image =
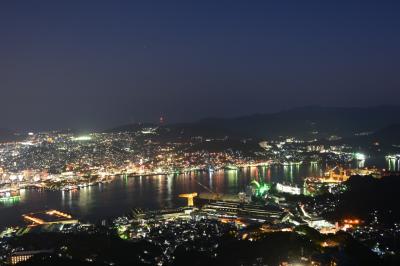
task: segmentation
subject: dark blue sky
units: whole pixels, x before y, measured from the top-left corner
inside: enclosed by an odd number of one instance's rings
[[[77,128],[104,127],[138,121],[156,121],[162,113],[168,122],[188,121],[210,116],[234,116],[259,112],[270,112],[303,105],[352,106],[366,106],[382,104],[398,104],[400,96],[400,1],[355,1],[351,0],[335,1],[216,1],[149,1],[72,1],[0,1],[0,127],[19,129],[58,128],[72,127]]]

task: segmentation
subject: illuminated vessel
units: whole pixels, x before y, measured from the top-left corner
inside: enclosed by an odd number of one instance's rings
[[[78,186],[74,185],[67,185],[63,187],[60,189],[63,191],[76,191],[78,188]]]
[[[302,161],[289,161],[291,162],[286,161],[281,164],[284,166],[298,166],[302,164],[304,162]]]
[[[227,165],[223,168],[226,170],[238,170],[239,168],[237,166],[233,165]]]
[[[350,174],[348,170],[345,170],[341,167],[336,166],[335,168],[329,169],[325,172],[323,176],[315,177],[308,177],[304,180],[308,183],[340,183],[346,181],[347,181],[351,174]]]
[[[18,199],[20,198],[20,190],[18,189],[4,189],[0,190],[0,201],[6,201]]]
[[[340,183],[346,181],[351,177],[349,176],[358,175],[363,176],[370,175],[374,177],[379,178],[381,175],[380,171],[376,168],[365,168],[349,169],[345,169],[341,167],[337,166],[335,168],[329,169],[325,172],[323,176],[315,177],[308,177],[304,180],[308,183]]]

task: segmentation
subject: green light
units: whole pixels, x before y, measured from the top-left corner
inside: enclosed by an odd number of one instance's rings
[[[0,202],[1,202],[5,204],[11,204],[16,203],[20,201],[21,196],[12,196],[10,197],[0,198]]]
[[[265,197],[265,196],[271,188],[271,185],[267,183],[261,182],[259,182],[255,180],[254,180],[250,183],[255,186],[255,196],[258,197]]]
[[[127,226],[123,225],[119,225],[118,227],[117,225],[117,231],[118,235],[121,239],[126,240],[128,239],[128,235]]]
[[[256,185],[257,189],[258,188],[260,187],[260,183],[258,181],[254,180],[250,183]]]

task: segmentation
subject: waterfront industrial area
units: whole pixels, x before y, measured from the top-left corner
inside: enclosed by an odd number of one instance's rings
[[[186,206],[177,208],[148,211],[133,208],[124,215],[110,220],[103,220],[96,223],[81,222],[75,217],[59,210],[47,210],[21,215],[27,225],[6,227],[0,234],[0,243],[2,247],[1,258],[3,263],[16,264],[39,256],[69,259],[91,263],[119,263],[118,257],[109,256],[106,261],[101,253],[102,247],[98,247],[99,243],[91,243],[91,247],[78,252],[70,240],[65,242],[56,238],[67,239],[75,237],[94,236],[107,238],[112,237],[114,241],[119,241],[143,245],[136,257],[138,263],[164,265],[179,265],[184,262],[188,263],[192,258],[185,258],[184,254],[192,252],[201,257],[197,265],[204,263],[218,264],[219,259],[226,259],[223,241],[241,242],[253,244],[284,239],[301,243],[295,247],[289,245],[284,249],[286,253],[272,260],[266,257],[268,253],[260,254],[245,263],[255,262],[276,265],[341,265],[353,260],[348,250],[344,251],[348,245],[361,250],[367,258],[371,255],[366,247],[377,257],[371,256],[376,263],[381,258],[389,258],[399,253],[398,246],[393,244],[393,240],[398,239],[400,232],[400,226],[396,223],[388,227],[384,225],[376,212],[372,220],[364,220],[350,216],[345,219],[332,220],[324,215],[334,210],[338,202],[330,199],[317,199],[313,197],[299,198],[292,190],[278,191],[276,187],[254,182],[246,192],[235,195],[221,195],[209,192],[205,193],[189,193],[178,195],[186,200]],[[337,184],[338,188],[334,194],[346,189],[346,184]],[[40,240],[43,236],[50,237],[48,241]],[[379,242],[370,242],[377,238]],[[353,241],[360,241],[356,245]]]
[[[400,266],[400,210],[399,199],[400,177],[400,0],[300,1],[296,0],[274,1],[207,1],[108,1],[39,0],[35,1],[0,1],[0,266],[357,266]]]
[[[354,259],[345,247],[353,245],[371,261],[390,260],[399,255],[399,248],[396,242],[400,233],[399,223],[385,223],[382,214],[378,210],[368,217],[359,217],[353,214],[334,215],[345,201],[355,182],[385,182],[398,175],[400,155],[385,154],[375,142],[371,148],[358,149],[350,145],[336,144],[337,137],[331,137],[331,142],[289,137],[273,140],[254,141],[250,139],[241,140],[239,148],[214,148],[213,145],[233,145],[229,138],[218,139],[195,137],[183,140],[167,141],[158,139],[157,128],[149,127],[135,132],[78,134],[53,132],[41,133],[30,133],[21,141],[0,144],[1,163],[1,203],[5,206],[18,206],[22,190],[54,191],[60,193],[72,193],[95,186],[107,187],[121,179],[159,178],[163,176],[169,180],[180,174],[183,179],[189,179],[195,185],[170,197],[181,198],[181,205],[157,209],[140,208],[131,203],[131,208],[117,216],[85,222],[64,210],[46,209],[21,214],[20,220],[26,221],[26,225],[5,225],[0,233],[1,263],[14,264],[41,256],[75,260],[87,263],[118,264],[118,258],[110,256],[114,261],[103,258],[99,247],[80,252],[74,250],[70,243],[52,239],[50,247],[46,241],[34,241],[35,237],[51,234],[51,238],[95,235],[138,245],[134,263],[166,265],[178,265],[189,260],[184,254],[192,252],[203,263],[216,264],[227,255],[220,242],[227,241],[233,245],[270,245],[274,238],[302,243],[294,248],[287,246],[284,253],[272,260],[261,252],[244,263],[274,265],[342,265]],[[236,193],[229,193],[205,182],[192,173],[205,173],[211,176],[215,173],[223,173],[221,178],[230,173],[242,173],[250,168],[256,171]],[[374,165],[366,163],[371,156],[383,156],[384,165]],[[313,175],[302,177],[297,169],[306,164]],[[286,169],[284,177],[274,178],[273,167]]]
[[[1,194],[14,195],[19,188],[31,188],[61,190],[66,191],[99,184],[111,182],[115,177],[123,175],[130,176],[164,175],[203,171],[211,172],[219,170],[227,170],[238,171],[243,168],[252,167],[279,165],[283,167],[292,169],[304,164],[321,170],[309,178],[324,176],[327,172],[327,179],[320,180],[329,182],[357,174],[373,174],[379,176],[388,172],[399,170],[399,155],[376,153],[380,150],[379,143],[375,146],[375,150],[367,150],[372,156],[386,158],[386,163],[378,169],[375,165],[366,165],[367,155],[351,146],[335,142],[337,136],[331,137],[331,143],[323,144],[318,139],[308,139],[304,140],[292,137],[260,142],[249,139],[235,142],[226,137],[222,139],[195,137],[184,140],[165,141],[157,138],[157,127],[149,127],[133,133],[129,132],[121,133],[96,133],[84,135],[78,135],[70,133],[51,132],[43,133],[29,133],[23,141],[0,144],[0,176]],[[224,145],[228,147],[233,144],[235,148],[223,148]]]

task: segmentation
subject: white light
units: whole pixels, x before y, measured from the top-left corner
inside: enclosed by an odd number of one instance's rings
[[[366,156],[364,154],[360,153],[356,153],[355,156],[356,159],[359,160],[365,160],[366,158]]]

